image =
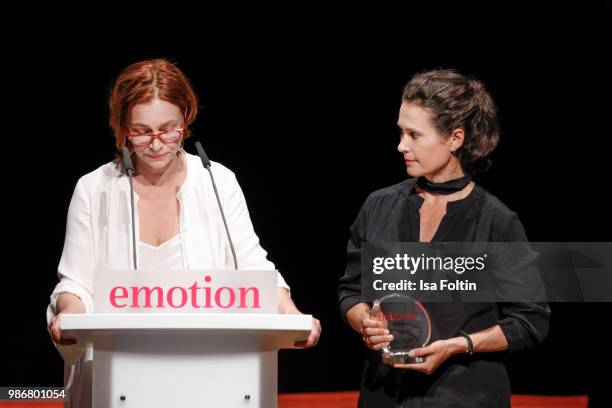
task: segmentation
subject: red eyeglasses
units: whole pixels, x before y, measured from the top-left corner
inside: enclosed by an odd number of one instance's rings
[[[148,146],[152,143],[154,139],[159,139],[162,143],[167,144],[173,144],[178,142],[184,133],[184,128],[174,130],[161,132],[156,134],[151,133],[137,134],[128,134],[127,137],[129,139],[133,146],[140,147]]]

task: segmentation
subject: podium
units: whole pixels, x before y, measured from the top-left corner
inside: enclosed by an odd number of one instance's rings
[[[294,348],[294,342],[307,339],[311,329],[312,315],[218,313],[124,313],[63,315],[60,324],[63,336],[76,338],[79,343],[93,345],[93,408],[139,408],[196,407],[231,408],[235,407],[268,408],[277,406],[277,355],[280,348]]]

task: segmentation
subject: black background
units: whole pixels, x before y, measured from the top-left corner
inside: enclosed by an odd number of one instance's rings
[[[342,272],[349,227],[368,193],[406,178],[405,167],[396,147],[399,139],[395,124],[403,86],[413,73],[435,67],[453,68],[484,81],[499,106],[502,126],[502,141],[493,155],[494,168],[475,179],[519,214],[531,241],[609,241],[609,180],[612,157],[610,146],[610,2],[596,4],[551,9],[487,10],[486,16],[467,13],[460,18],[451,12],[444,18],[419,11],[387,17],[373,14],[356,22],[349,14],[312,13],[303,24],[293,20],[300,12],[269,25],[244,18],[216,31],[159,33],[167,24],[123,34],[124,22],[110,21],[104,33],[82,35],[83,21],[74,30],[56,31],[53,26],[12,44],[5,83],[12,110],[4,125],[15,130],[4,134],[5,235],[4,341],[0,386],[62,385],[62,364],[47,334],[44,312],[57,279],[55,273],[63,245],[66,211],[77,178],[114,158],[114,141],[108,125],[107,97],[111,83],[122,68],[143,58],[165,57],[175,61],[191,80],[200,100],[201,111],[185,149],[194,153],[193,140],[201,140],[211,158],[234,170],[244,191],[254,225],[264,248],[292,288],[293,299],[302,310],[321,319],[324,328],[320,343],[314,350],[280,351],[279,392],[358,389],[364,348],[358,336],[342,326],[337,314],[335,289]],[[550,337],[539,349],[516,354],[508,364],[514,393],[590,394],[592,401],[605,404],[604,376],[609,361],[606,334],[611,304],[553,304]]]

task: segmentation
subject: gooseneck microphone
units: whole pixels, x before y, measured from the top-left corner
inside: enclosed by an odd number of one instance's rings
[[[122,149],[123,166],[128,176],[130,187],[131,209],[132,238],[133,244],[133,254],[134,270],[138,269],[137,268],[137,258],[136,241],[135,218],[134,195],[133,180],[132,180],[134,168],[130,155],[129,151],[125,145]]]
[[[211,179],[216,198],[225,228],[229,242],[233,258],[234,264],[236,270],[238,269],[238,265],[235,250],[233,243],[221,203],[216,185],[211,169],[211,163],[206,154],[200,142],[198,141],[195,143],[198,154],[201,159],[203,166],[207,169]]]

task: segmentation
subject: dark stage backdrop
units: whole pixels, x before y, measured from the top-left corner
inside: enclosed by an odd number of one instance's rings
[[[191,79],[200,100],[201,112],[185,148],[194,154],[193,140],[202,141],[210,157],[234,170],[244,191],[255,228],[270,258],[287,279],[297,306],[322,320],[323,332],[319,346],[308,351],[280,351],[279,391],[286,392],[358,389],[364,350],[359,337],[341,325],[336,306],[336,281],[343,272],[348,229],[369,192],[405,179],[405,166],[396,148],[399,139],[395,124],[403,85],[414,72],[437,67],[454,68],[483,80],[497,101],[502,118],[502,142],[493,155],[494,168],[475,179],[518,213],[532,241],[609,241],[609,179],[612,162],[609,120],[610,114],[609,5],[564,10],[560,17],[552,13],[516,13],[513,22],[498,26],[496,19],[505,18],[501,10],[486,26],[470,24],[470,30],[458,36],[452,29],[433,40],[421,25],[416,30],[406,21],[392,37],[374,36],[368,25],[317,37],[309,24],[289,35],[273,31],[266,34],[244,33],[237,37],[189,35],[189,44],[178,39],[161,44],[145,35],[86,44],[75,38],[76,33],[49,40],[43,32],[19,46],[11,65],[16,75],[4,78],[14,92],[10,102],[17,112],[5,121],[5,166],[4,259],[5,265],[3,350],[0,386],[62,385],[62,363],[47,334],[44,313],[54,284],[63,242],[67,208],[77,178],[114,158],[114,143],[107,121],[107,97],[111,82],[124,66],[144,58],[166,57],[176,62]],[[602,401],[602,371],[609,361],[606,334],[610,304],[553,304],[550,337],[540,349],[514,355],[508,364],[514,392],[552,394],[588,393]]]

